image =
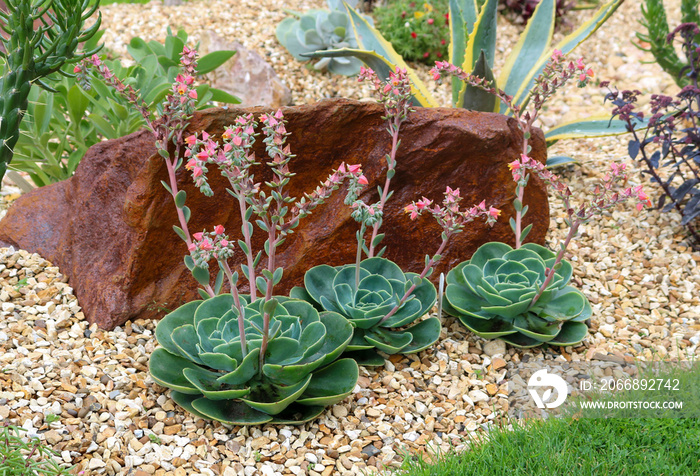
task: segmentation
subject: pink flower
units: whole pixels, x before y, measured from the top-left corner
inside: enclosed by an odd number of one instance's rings
[[[518,170],[521,168],[521,164],[520,162],[516,160],[508,164],[509,169],[513,171]]]
[[[552,55],[553,60],[557,60],[563,57],[564,56],[561,50],[555,49]]]
[[[195,243],[191,243],[188,247],[188,250],[191,252],[195,250],[196,249],[196,245]]]
[[[422,210],[431,205],[432,201],[424,197],[422,197],[422,199],[417,202],[416,205],[417,209]]]
[[[192,146],[196,143],[197,139],[196,135],[192,134],[194,135],[191,135],[186,138],[185,139],[186,144],[190,146]]]
[[[241,146],[242,142],[242,138],[239,136],[234,136],[233,140],[233,144],[236,146]]]
[[[368,185],[368,181],[366,177],[363,175],[361,175],[358,179],[358,183],[362,185]]]
[[[197,241],[201,241],[203,237],[203,232],[197,232],[199,233],[194,233],[193,236]]]
[[[193,172],[193,177],[196,178],[197,178],[203,175],[203,171],[201,167],[197,166],[196,166],[192,168]]]
[[[434,24],[434,20],[433,18],[429,18],[427,21],[428,24],[430,25]]]
[[[193,89],[192,89],[190,90],[189,91],[188,96],[192,99],[197,99],[197,91]]]
[[[76,65],[74,68],[73,72],[77,74],[81,72],[82,70],[80,66],[81,65]]]
[[[406,206],[404,210],[405,210],[406,213],[410,213],[410,218],[411,220],[415,220],[417,218],[418,214],[416,205],[412,204]]]
[[[223,234],[225,230],[223,225],[216,225],[214,229],[215,234],[219,235]]]
[[[210,156],[208,151],[204,150],[202,151],[200,151],[196,156],[198,160],[204,161],[208,160]]]
[[[204,240],[206,241],[202,241],[199,245],[199,249],[205,251],[209,251],[213,250],[213,246],[211,242],[208,240]]]
[[[497,219],[501,212],[500,210],[493,207],[490,207],[488,213],[491,218],[496,219]]]
[[[221,240],[220,243],[223,247],[227,247],[229,244],[230,243],[226,240]]]
[[[585,64],[584,66],[583,60],[584,59],[580,58],[576,61],[576,67],[580,70],[586,69],[585,68]]]

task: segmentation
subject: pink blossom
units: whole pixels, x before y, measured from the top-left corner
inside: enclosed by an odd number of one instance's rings
[[[233,144],[237,146],[241,146],[242,142],[242,138],[241,137],[237,135],[238,136],[234,136],[233,140]]]
[[[188,245],[188,250],[191,252],[195,250],[196,248],[196,244],[194,243],[190,243],[189,247]]]
[[[191,135],[186,138],[185,139],[186,144],[190,146],[192,146],[196,143],[197,139],[197,136],[193,134],[194,135]]]
[[[491,206],[489,209],[488,213],[491,218],[496,219],[497,219],[501,212],[500,210],[495,208]]]
[[[348,171],[353,174],[359,171],[361,172],[361,165],[357,164],[353,164],[355,165],[348,165]]]
[[[424,197],[421,197],[423,198],[416,203],[416,207],[420,210],[422,210],[431,205],[432,201]]]
[[[199,233],[194,233],[193,236],[197,241],[201,241],[203,237],[203,232],[197,232]]]
[[[192,168],[193,172],[193,177],[197,178],[203,175],[203,171],[201,167],[197,166],[196,166]]]
[[[585,66],[583,62],[583,58],[578,58],[578,59],[576,62],[576,67],[580,70],[586,69],[585,68]]]
[[[358,183],[362,185],[368,185],[368,181],[366,177],[363,175],[361,175],[358,179]]]
[[[216,225],[214,229],[215,234],[219,235],[223,234],[225,230],[223,225]]]
[[[213,250],[213,246],[211,242],[208,239],[203,241],[199,244],[199,249],[205,251],[209,251]]]
[[[73,72],[76,73],[76,74],[81,72],[82,70],[80,66],[81,65],[76,65],[74,68]]]
[[[223,247],[227,247],[229,244],[230,243],[226,240],[221,240],[220,243]]]
[[[188,96],[192,99],[197,99],[197,91],[193,89],[192,89],[190,90],[189,91]]]

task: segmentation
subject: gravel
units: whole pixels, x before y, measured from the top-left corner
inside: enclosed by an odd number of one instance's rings
[[[522,350],[472,336],[454,319],[443,317],[443,332],[436,346],[416,355],[390,357],[381,368],[362,368],[358,384],[350,398],[328,409],[318,420],[299,426],[230,427],[192,417],[174,404],[165,389],[152,382],[147,371],[148,359],[156,344],[153,320],[136,320],[109,332],[88,324],[64,274],[40,256],[22,250],[0,249],[0,418],[23,426],[59,453],[61,462],[87,474],[176,475],[357,475],[397,465],[402,451],[425,453],[463,449],[469,436],[485,435],[492,423],[511,409],[511,398],[526,407],[525,380],[545,362],[564,371],[577,363],[598,362],[618,364],[635,359],[670,358],[685,360],[697,356],[700,339],[700,253],[690,250],[678,214],[620,208],[585,226],[568,253],[575,270],[573,282],[591,301],[593,313],[591,334],[577,347]],[[335,96],[369,98],[369,91],[352,79],[312,71],[295,61],[274,39],[274,28],[286,16],[282,7],[300,11],[324,6],[322,1],[212,0],[167,7],[156,1],[146,5],[113,5],[102,8],[107,46],[122,55],[131,36],[163,40],[166,26],[184,27],[194,41],[208,27],[233,38],[264,55],[292,91],[297,105]],[[678,89],[656,64],[642,63],[652,58],[630,44],[640,15],[638,2],[626,2],[580,50],[601,80],[611,80],[619,89],[636,88],[645,93],[672,93]],[[559,142],[549,150],[550,155],[571,154],[581,165],[559,170],[577,198],[582,197],[600,179],[611,161],[628,162],[630,185],[643,183],[656,192],[626,155],[625,137]],[[558,94],[543,116],[544,126],[604,112],[602,90],[592,86],[578,91],[574,86]],[[553,249],[567,233],[562,204],[551,196],[551,227],[547,243]],[[500,20],[499,53],[507,52],[519,29]],[[448,90],[429,79],[426,67],[418,66],[418,73],[446,106]],[[17,198],[19,191],[3,184],[0,209]],[[577,25],[591,12],[575,12],[572,20]],[[678,20],[677,9],[670,11],[670,22]],[[572,374],[569,382],[573,387],[581,374]]]

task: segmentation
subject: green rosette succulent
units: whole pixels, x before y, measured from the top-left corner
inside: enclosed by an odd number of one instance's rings
[[[273,299],[264,304],[264,298],[244,305],[244,332],[247,349],[243,356],[237,311],[231,294],[222,294],[212,298],[187,303],[164,317],[156,327],[156,338],[161,346],[154,351],[150,360],[150,372],[155,382],[171,389],[171,396],[176,403],[196,416],[233,425],[282,424],[299,424],[317,417],[325,408],[346,398],[355,387],[359,375],[357,363],[351,359],[336,360],[346,348],[352,337],[352,327],[341,315],[331,312],[319,312],[307,302],[281,297]],[[268,346],[264,356],[260,355],[264,328],[263,311],[270,313]]]
[[[588,328],[584,321],[591,317],[592,311],[587,299],[579,290],[567,285],[574,270],[568,261],[562,260],[550,282],[533,305],[532,301],[545,281],[546,271],[554,265],[557,256],[545,247],[529,242],[516,250],[501,242],[491,242],[481,246],[468,261],[462,262],[448,273],[444,307],[447,313],[458,318],[469,330],[486,339],[500,338],[513,346],[524,348],[535,347],[545,343],[562,346],[578,344],[587,334]]]
[[[360,363],[366,365],[384,365],[384,360],[375,350],[380,350],[388,354],[402,353],[406,354],[418,352],[432,345],[439,337],[441,326],[438,317],[431,317],[411,326],[407,327],[430,310],[436,301],[437,293],[433,284],[426,278],[420,279],[416,273],[405,273],[394,263],[386,259],[374,257],[360,262],[359,276],[356,276],[356,264],[333,267],[326,265],[319,265],[306,272],[304,279],[305,288],[296,287],[291,290],[291,297],[304,299],[320,309],[343,315],[353,327],[353,338],[345,350]],[[417,283],[409,298],[392,314],[387,317],[414,283]]]

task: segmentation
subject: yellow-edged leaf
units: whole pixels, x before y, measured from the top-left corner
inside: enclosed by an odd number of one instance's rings
[[[318,51],[313,53],[303,54],[304,57],[312,58],[329,57],[355,57],[364,63],[370,68],[376,72],[379,77],[388,78],[390,73],[395,71],[396,66],[390,62],[384,57],[372,51],[344,48],[343,49]],[[407,69],[409,73],[409,79],[411,83],[411,89],[414,99],[414,105],[424,107],[437,107],[437,104],[427,90],[424,92],[419,89],[414,82],[414,78],[422,88],[425,89],[424,85],[415,75],[411,75],[412,71]]]
[[[538,63],[549,48],[554,29],[556,0],[542,0],[538,5],[515,46],[506,61],[497,81],[498,87],[511,96],[515,95],[533,67]],[[500,109],[503,114],[506,110],[506,104],[501,104]]]
[[[475,24],[468,37],[463,61],[460,67],[467,73],[471,73],[483,49],[486,60],[489,67],[492,67],[495,53],[497,26],[497,12],[498,0],[487,0],[480,11]],[[467,90],[465,83],[460,90],[457,101],[459,104],[464,103],[464,95]]]
[[[514,103],[523,106],[528,102],[535,79],[540,74],[555,49],[562,51],[566,55],[593,34],[610,16],[619,7],[623,0],[612,0],[604,5],[586,22],[575,31],[567,36],[561,41],[537,62],[521,85],[514,97]]]
[[[375,53],[385,59],[387,63],[406,70],[412,87],[412,93],[419,103],[428,107],[437,107],[437,102],[432,96],[424,84],[418,77],[412,69],[408,67],[401,56],[396,52],[391,44],[357,12],[351,7],[347,3],[343,2],[349,16],[355,36],[359,46],[358,50],[364,50],[365,53]],[[388,78],[388,74],[381,75],[384,79]],[[358,59],[364,60],[358,56]],[[379,74],[379,71],[374,70]]]
[[[598,137],[616,135],[627,133],[626,123],[618,119],[611,120],[610,115],[602,115],[598,116],[590,117],[583,120],[577,120],[564,123],[550,129],[545,134],[545,138],[548,144],[556,141],[566,139]],[[637,129],[646,128],[647,120],[642,120],[637,125]]]

